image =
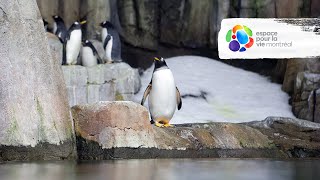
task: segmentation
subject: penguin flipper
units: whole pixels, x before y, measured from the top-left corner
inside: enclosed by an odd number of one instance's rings
[[[180,110],[182,106],[182,101],[180,93],[177,87],[176,88],[176,92],[177,100],[178,110]]]
[[[66,65],[67,64],[66,57],[66,42],[63,42],[63,46],[62,51],[63,49],[62,56],[62,65]]]
[[[143,105],[152,88],[152,84],[150,83],[146,89],[143,96],[141,103],[141,105]]]
[[[99,64],[104,64],[102,59],[97,51],[93,45],[93,52],[96,57],[97,57],[98,63]]]

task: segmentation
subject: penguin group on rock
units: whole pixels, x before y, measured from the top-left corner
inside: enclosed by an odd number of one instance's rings
[[[82,33],[81,26],[82,22],[75,21],[67,31],[67,29],[62,18],[58,16],[53,16],[54,22],[52,31],[59,39],[63,45],[63,58],[62,65],[73,65],[78,64],[77,60],[80,53],[81,55],[82,65],[86,67],[91,67],[100,64],[116,62],[121,62],[121,46],[119,34],[113,25],[109,22],[105,21],[100,24],[102,28],[101,35],[101,39],[105,53],[102,59],[91,41],[85,39],[82,43]],[[155,57],[154,59],[155,65],[152,77],[150,82],[144,93],[141,102],[142,106],[148,96],[148,102],[151,119],[151,123],[154,123],[158,127],[174,127],[169,123],[172,118],[177,108],[180,110],[182,106],[182,101],[180,93],[177,87],[176,87],[173,75],[171,71],[162,57]],[[44,19],[45,28],[46,30],[48,24]]]
[[[118,62],[121,62],[121,44],[119,34],[112,24],[106,20],[99,25],[103,28],[101,34],[103,46],[105,52],[102,59],[99,55],[98,52],[94,46],[93,43],[88,40],[82,41],[82,30],[81,25],[86,23],[86,21],[79,22],[77,21],[73,23],[69,29],[67,29],[63,20],[60,16],[54,15],[56,16],[52,16],[53,20],[54,20],[52,32],[58,37],[60,41],[63,45],[63,50],[62,65],[72,65],[81,64],[86,67],[90,67],[99,64]],[[48,26],[48,22],[43,19],[46,31],[49,31]],[[81,63],[78,62],[78,56],[81,55]]]

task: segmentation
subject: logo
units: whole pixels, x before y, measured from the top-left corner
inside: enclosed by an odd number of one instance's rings
[[[254,40],[252,37],[253,34],[251,29],[246,26],[238,25],[235,26],[227,32],[226,39],[227,42],[229,42],[229,49],[234,52],[238,52],[236,51],[242,52],[246,51],[249,48],[254,44]]]

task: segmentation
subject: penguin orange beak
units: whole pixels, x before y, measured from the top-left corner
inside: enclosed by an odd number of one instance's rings
[[[160,61],[160,59],[156,57],[154,57],[154,61]]]

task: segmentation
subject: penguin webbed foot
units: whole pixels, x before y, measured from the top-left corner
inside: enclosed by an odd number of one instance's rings
[[[175,126],[168,123],[170,122],[161,122],[155,121],[155,123],[154,123],[156,127],[161,127],[161,128],[165,127],[165,128],[169,127],[173,127]]]
[[[155,122],[155,126],[158,127],[164,127],[164,124],[158,123],[160,122]]]

